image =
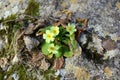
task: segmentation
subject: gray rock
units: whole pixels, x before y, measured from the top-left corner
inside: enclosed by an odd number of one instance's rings
[[[26,46],[26,47],[28,50],[29,51],[30,51],[34,48],[38,46],[40,43],[37,39],[27,36],[24,36],[23,40],[24,38],[24,42]]]

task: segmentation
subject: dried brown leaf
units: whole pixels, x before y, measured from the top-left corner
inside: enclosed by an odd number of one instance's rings
[[[36,29],[45,27],[45,21],[43,22],[36,21],[34,24],[35,24],[35,27],[33,28],[34,32]]]
[[[88,19],[84,18],[86,19],[77,18],[76,20],[77,22],[82,24],[84,27],[85,30],[87,26],[87,23]]]
[[[26,29],[25,30],[25,34],[32,34],[34,29],[34,27],[33,23],[30,23]]]
[[[45,56],[41,53],[35,52],[32,54],[32,59],[28,62],[34,67],[38,67],[43,70],[45,71],[48,70],[49,66],[50,68],[50,64],[47,60],[46,62]]]
[[[84,29],[86,29],[87,25],[88,19],[84,19]]]
[[[48,68],[50,67],[50,65],[45,59],[45,58],[41,60],[40,70],[41,69],[45,71],[49,69]]]
[[[66,22],[67,24],[66,20],[61,19],[61,20],[58,21],[52,24],[55,26],[61,26],[65,28],[66,28]]]
[[[30,61],[35,62],[44,58],[46,57],[41,53],[33,53],[32,58],[32,60]]]
[[[34,52],[32,55],[32,57],[30,61],[29,62],[32,66],[39,67],[40,66],[42,62],[41,61],[46,57],[41,53]]]
[[[65,13],[67,15],[74,13],[68,10],[63,10],[62,13]]]
[[[83,28],[75,27],[77,28],[76,37],[77,41],[79,39],[81,32],[84,32],[82,31],[86,30],[87,25],[87,21],[89,21],[85,18],[86,19],[77,18],[76,20],[77,22],[82,24],[84,27]]]
[[[81,32],[85,31],[81,28],[79,29],[77,26],[77,31],[75,35],[75,36],[78,41],[81,33]]]
[[[61,67],[62,67],[64,62],[64,58],[62,57],[60,58],[56,58],[54,61],[53,68],[54,70],[61,69]]]
[[[60,22],[56,22],[52,24],[55,26],[60,26],[62,24]]]
[[[69,20],[73,20],[72,19],[73,12],[72,12],[68,10],[63,10],[62,13],[67,15],[67,19]]]

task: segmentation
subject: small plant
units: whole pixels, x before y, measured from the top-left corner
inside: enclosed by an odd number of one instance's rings
[[[57,27],[59,26],[49,26],[43,29],[41,29],[39,30],[43,32],[43,39],[45,40],[42,46],[42,50],[43,54],[51,58],[54,56],[57,58],[61,57],[62,56],[68,57],[72,57],[73,53],[73,51],[76,47],[75,33],[76,31],[75,24],[69,24],[65,27],[67,28],[65,28],[61,26]]]

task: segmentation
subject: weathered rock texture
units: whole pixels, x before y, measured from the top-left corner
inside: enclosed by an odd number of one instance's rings
[[[117,44],[116,49],[120,50],[120,0],[35,0],[38,1],[40,4],[40,13],[41,19],[44,19],[48,17],[49,16],[55,17],[61,19],[63,19],[67,17],[67,13],[65,11],[69,12],[68,11],[73,13],[73,19],[78,17],[81,18],[86,18],[89,20],[88,23],[88,28],[94,28],[94,33],[99,37],[106,38],[106,36],[109,36],[111,40],[112,40]],[[108,80],[106,79],[115,80],[119,80],[120,78],[120,51],[117,55],[113,50],[113,56],[114,54],[118,56],[114,56],[111,60],[104,62],[102,63],[104,64],[97,64],[92,60],[88,60],[84,54],[81,57],[81,55],[75,58],[74,57],[70,59],[66,59],[66,63],[69,62],[73,65],[74,69],[70,72],[67,73],[66,69],[61,69],[60,71],[60,75],[62,75],[62,78],[60,79],[67,80],[72,80],[76,79],[80,80],[78,78],[73,78],[77,75],[75,73],[74,75],[74,70],[76,70],[76,68],[79,70],[83,69],[84,74],[88,77],[87,78],[86,80],[90,77],[91,80]],[[8,15],[16,13],[19,14],[19,13],[23,13],[27,6],[28,0],[0,0],[0,20],[3,16],[3,18],[6,18]],[[107,76],[105,69],[107,65],[110,69],[107,68],[108,71],[106,71],[110,74],[112,73],[112,75],[108,75]],[[0,42],[0,48],[2,44]],[[85,80],[84,78],[81,80]],[[64,65],[67,66],[67,64]],[[75,65],[76,67],[74,67]],[[78,68],[79,66],[79,69]]]

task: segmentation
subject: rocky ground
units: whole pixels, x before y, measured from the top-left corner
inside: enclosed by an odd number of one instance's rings
[[[120,0],[35,0],[40,3],[40,11],[39,16],[40,14],[40,20],[42,21],[49,17],[55,19],[64,19],[67,17],[72,16],[72,20],[74,24],[75,23],[75,19],[78,18],[84,19],[88,19],[87,26],[87,31],[82,33],[81,32],[81,36],[78,41],[80,45],[82,48],[82,54],[76,55],[71,58],[67,58],[65,59],[65,63],[63,68],[56,71],[55,75],[59,75],[61,76],[61,80],[120,80],[120,32]],[[0,19],[5,18],[10,15],[15,13],[19,14],[23,14],[28,4],[28,0],[0,0]],[[4,42],[1,37],[0,40],[0,48],[1,50],[3,46],[4,48]],[[96,53],[102,55],[102,57],[100,58],[96,56]],[[4,27],[0,26],[0,30]],[[94,53],[95,55],[91,55],[91,53]],[[89,41],[89,38],[91,38],[91,41]]]

